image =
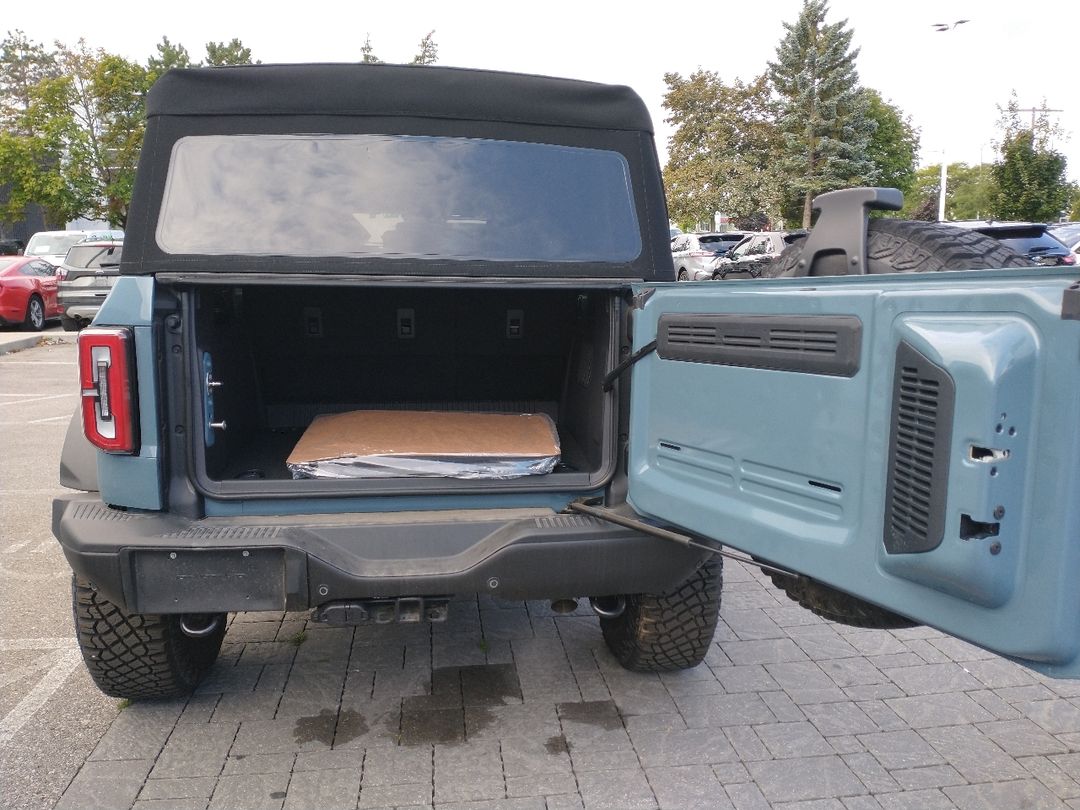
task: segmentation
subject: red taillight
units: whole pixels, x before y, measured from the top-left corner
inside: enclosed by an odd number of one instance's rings
[[[134,343],[130,330],[122,328],[87,328],[80,333],[78,339],[80,380],[84,432],[88,440],[98,448],[111,453],[133,453],[137,449],[138,441],[134,370]]]

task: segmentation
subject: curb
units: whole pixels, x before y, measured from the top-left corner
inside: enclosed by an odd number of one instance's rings
[[[35,347],[43,343],[47,344],[64,343],[75,343],[74,339],[65,338],[62,334],[48,333],[36,333],[17,337],[8,338],[0,337],[0,355]]]

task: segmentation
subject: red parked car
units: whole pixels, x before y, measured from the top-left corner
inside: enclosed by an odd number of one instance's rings
[[[30,256],[0,256],[0,326],[21,325],[28,330],[38,331],[43,328],[47,319],[58,317],[58,281],[55,274],[56,268],[47,261]]]

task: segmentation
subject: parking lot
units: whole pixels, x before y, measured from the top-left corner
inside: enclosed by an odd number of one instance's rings
[[[199,690],[187,700],[127,703],[102,696],[88,678],[72,635],[68,567],[50,531],[50,501],[58,492],[57,467],[67,422],[77,402],[74,344],[63,342],[0,355],[0,656],[0,802],[10,808],[317,808],[424,807],[503,810],[598,810],[602,808],[799,808],[805,810],[932,808],[1080,808],[1080,681],[1054,681],[926,627],[886,632],[830,624],[793,604],[756,569],[727,562],[720,627],[706,664],[687,672],[648,676],[623,671],[607,652],[586,601],[570,615],[554,615],[546,603],[464,598],[453,602],[445,625],[343,628],[309,625],[304,614],[240,614],[232,617],[221,657]]]

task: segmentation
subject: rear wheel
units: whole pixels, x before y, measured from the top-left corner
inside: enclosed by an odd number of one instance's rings
[[[686,580],[667,593],[630,595],[625,597],[625,608],[622,614],[613,618],[602,618],[600,623],[606,644],[620,664],[630,670],[644,672],[666,671],[691,668],[701,663],[707,654],[718,621],[722,580],[722,558],[714,557],[705,562]]]
[[[194,616],[131,614],[105,598],[90,582],[76,575],[73,579],[73,610],[78,642],[90,674],[101,691],[110,696],[125,698],[152,698],[181,696],[190,693],[217,657],[225,632],[226,613]],[[181,630],[182,617],[192,629],[208,630],[205,636],[195,638]]]
[[[63,330],[68,332],[79,331],[81,327],[81,322],[77,319],[69,317],[65,315],[66,316],[61,316],[61,323]]]
[[[24,321],[24,328],[28,331],[40,331],[44,328],[45,322],[45,313],[43,301],[39,296],[35,294],[30,297],[27,304],[27,308]]]
[[[688,272],[684,269],[679,269],[677,277],[679,281],[688,281],[689,279]]]

